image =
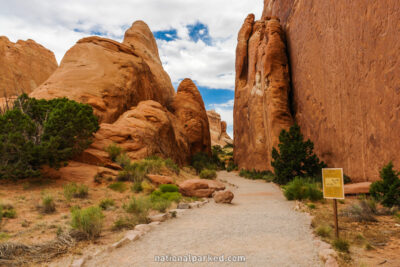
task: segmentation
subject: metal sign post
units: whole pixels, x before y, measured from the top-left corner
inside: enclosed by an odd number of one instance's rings
[[[335,234],[336,238],[339,238],[338,216],[337,207],[337,199],[344,199],[344,187],[343,172],[342,168],[323,168],[322,170],[323,190],[323,194],[324,198],[329,199],[333,199],[334,222],[335,224]]]

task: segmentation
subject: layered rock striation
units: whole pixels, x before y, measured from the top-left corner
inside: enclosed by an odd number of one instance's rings
[[[214,110],[208,110],[207,113],[209,123],[210,127],[211,145],[213,146],[218,145],[222,147],[223,147],[229,144],[233,144],[233,141],[226,131],[227,127],[227,123],[225,121],[221,121],[221,116]]]
[[[20,40],[15,43],[11,42],[6,36],[0,36],[0,98],[8,97],[32,92],[35,88],[43,83],[56,69],[58,65],[54,53],[29,38],[27,41]]]
[[[293,123],[289,105],[290,81],[288,59],[286,53],[285,35],[277,18],[264,18],[255,22],[254,15],[250,14],[246,19],[238,35],[238,43],[236,51],[236,71],[234,117],[234,159],[240,168],[262,170],[270,168],[272,148],[277,146],[281,129],[288,129]]]
[[[400,3],[394,0],[382,1],[321,1],[265,0],[262,22],[273,16],[278,17],[285,32],[290,60],[290,66],[292,90],[290,106],[295,120],[300,126],[303,134],[314,142],[316,154],[331,167],[342,167],[347,175],[354,181],[372,181],[379,178],[379,171],[388,161],[393,160],[395,167],[400,168],[400,158],[398,154],[400,143],[398,136],[400,129],[400,64],[399,57],[400,45],[398,38],[400,23]],[[236,68],[238,77],[236,87],[238,104],[235,115],[235,143],[243,144],[243,139],[253,139],[248,137],[253,131],[250,124],[247,132],[241,124],[248,116],[250,121],[258,121],[250,118],[260,112],[250,111],[251,107],[241,103],[250,101],[248,95],[243,93],[245,73],[256,73],[241,62],[250,62],[254,57],[259,61],[265,56],[261,54],[255,55],[251,48],[251,41],[246,37],[255,35],[252,15],[246,21],[239,35]],[[246,164],[253,159],[246,160],[240,157],[240,151],[235,151],[239,165],[253,167]],[[251,151],[260,156],[259,149],[251,147]],[[256,108],[262,109],[258,103]]]

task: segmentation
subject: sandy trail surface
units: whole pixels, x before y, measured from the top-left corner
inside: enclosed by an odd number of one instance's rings
[[[244,179],[233,173],[219,172],[218,179],[227,182],[227,188],[234,192],[235,197],[231,205],[227,204],[216,204],[212,201],[201,208],[188,210],[178,218],[169,220],[156,227],[140,239],[110,253],[104,253],[87,262],[84,266],[116,266],[120,267],[131,266],[280,266],[322,266],[317,254],[317,250],[313,244],[313,236],[310,227],[310,217],[306,214],[294,211],[293,208],[294,204],[285,200],[280,190],[276,185],[262,181]],[[155,256],[179,256],[205,256],[206,261],[193,263],[187,262],[180,263],[176,262],[155,262]],[[208,256],[219,256],[224,255],[224,260],[231,256],[245,256],[246,262],[210,262]]]

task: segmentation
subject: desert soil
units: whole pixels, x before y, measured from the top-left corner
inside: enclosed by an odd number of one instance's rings
[[[233,264],[232,262],[218,263],[205,262],[196,264],[196,266],[207,266],[214,265],[229,266],[233,265],[250,266],[321,266],[322,264],[318,258],[317,251],[313,244],[313,236],[310,226],[311,218],[305,213],[293,211],[294,204],[285,200],[280,190],[276,185],[262,181],[244,179],[233,173],[219,172],[218,179],[227,182],[228,188],[234,192],[235,197],[231,205],[227,204],[217,204],[212,201],[201,208],[189,210],[176,219],[169,220],[156,227],[140,239],[114,251],[100,255],[88,262],[84,266],[176,266],[193,265],[189,263],[160,263],[154,261],[156,255],[172,255],[176,256],[193,255],[233,256],[242,255],[246,257],[246,262]]]

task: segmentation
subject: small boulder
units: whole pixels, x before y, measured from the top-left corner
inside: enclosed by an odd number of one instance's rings
[[[174,183],[171,177],[160,175],[156,175],[148,174],[147,176],[150,181],[155,185],[158,186],[162,184],[172,184]]]
[[[234,198],[234,194],[231,191],[227,190],[225,191],[220,191],[215,193],[213,197],[215,202],[218,203],[231,203],[232,199]]]
[[[362,183],[358,183],[348,184],[344,185],[344,191],[345,195],[364,194],[368,194],[370,188],[371,182],[360,182]]]
[[[186,203],[180,202],[177,207],[177,209],[189,209],[190,207],[188,203]]]
[[[225,189],[225,185],[218,181],[213,180],[201,179],[192,179],[184,181],[180,184],[179,185],[179,190],[183,195],[191,197],[211,197],[212,194],[216,191]]]

